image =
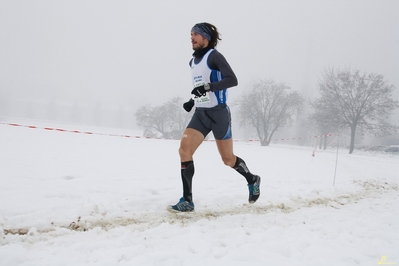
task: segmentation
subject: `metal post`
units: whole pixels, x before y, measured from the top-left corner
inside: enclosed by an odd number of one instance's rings
[[[338,156],[339,144],[339,139],[340,135],[338,135],[337,147],[336,156],[335,170],[334,175],[333,186],[335,186],[336,175],[337,169]]]

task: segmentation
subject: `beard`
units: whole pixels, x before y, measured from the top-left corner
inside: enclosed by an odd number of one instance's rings
[[[205,44],[201,44],[195,43],[193,44],[192,45],[192,49],[195,51],[197,51],[205,48],[206,47]]]

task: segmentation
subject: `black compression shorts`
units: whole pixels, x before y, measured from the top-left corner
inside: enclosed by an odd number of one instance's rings
[[[216,140],[226,140],[232,138],[231,123],[231,116],[229,107],[225,104],[220,104],[215,107],[211,108],[199,108],[197,107],[193,116],[187,127],[197,130],[202,133],[206,137],[211,130]]]

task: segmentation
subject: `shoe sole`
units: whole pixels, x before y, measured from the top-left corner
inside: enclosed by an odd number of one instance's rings
[[[249,204],[253,204],[259,199],[259,195],[258,198],[254,199],[256,200],[249,201]]]

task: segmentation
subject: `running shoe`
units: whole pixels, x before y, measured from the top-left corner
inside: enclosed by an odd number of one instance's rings
[[[251,184],[248,184],[249,194],[249,203],[253,204],[254,203],[257,201],[260,195],[260,185],[261,179],[259,176],[255,175],[255,183]]]
[[[167,206],[167,210],[171,212],[176,212],[174,213],[183,212],[190,212],[194,211],[194,204],[193,202],[189,202],[184,199],[184,197],[182,197],[176,205],[171,205]]]

